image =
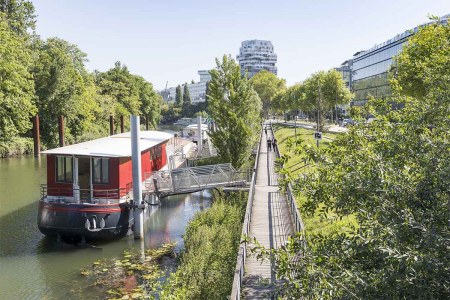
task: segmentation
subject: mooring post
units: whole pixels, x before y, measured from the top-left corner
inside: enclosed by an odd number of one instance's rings
[[[59,116],[58,119],[59,138],[59,146],[62,147],[64,146],[64,118],[63,116]]]
[[[40,156],[40,141],[39,122],[39,116],[37,115],[36,114],[33,118],[33,131],[34,149],[34,157],[39,158]]]
[[[201,154],[203,148],[202,141],[202,118],[199,114],[197,121],[198,140],[197,144],[198,148],[198,154]]]
[[[141,162],[141,156],[139,144],[140,140],[140,121],[139,116],[130,116],[131,138],[132,160],[132,167],[133,189],[133,197],[134,203],[137,207],[134,208],[134,238],[137,239],[143,238],[144,234],[144,210],[145,206],[142,197],[142,185]]]
[[[110,125],[109,123],[110,127],[110,135],[113,135],[114,133],[114,121],[113,116],[110,116],[109,121]]]
[[[121,133],[124,133],[124,117],[122,114],[120,117],[120,127]]]

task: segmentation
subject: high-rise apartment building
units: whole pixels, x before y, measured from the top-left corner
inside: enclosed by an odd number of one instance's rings
[[[262,70],[266,70],[275,74],[277,74],[277,69],[276,64],[277,60],[277,56],[274,52],[274,48],[271,41],[263,40],[248,40],[242,42],[237,59],[241,68],[242,76],[247,70],[248,77],[251,78],[257,73]]]

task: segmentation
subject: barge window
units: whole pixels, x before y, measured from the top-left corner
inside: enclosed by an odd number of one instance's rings
[[[72,183],[73,181],[73,162],[72,157],[66,156],[57,156],[56,159],[56,181],[59,182],[65,182]]]
[[[93,183],[102,184],[108,184],[109,182],[109,158],[93,158]]]

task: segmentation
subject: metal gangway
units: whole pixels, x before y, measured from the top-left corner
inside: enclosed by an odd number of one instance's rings
[[[247,188],[251,179],[251,171],[236,171],[230,163],[225,164],[220,164],[200,166],[195,167],[179,168],[168,171],[157,171],[147,175],[144,184],[144,193],[151,194],[156,194],[160,199],[171,195],[190,193],[210,188],[224,187]]]

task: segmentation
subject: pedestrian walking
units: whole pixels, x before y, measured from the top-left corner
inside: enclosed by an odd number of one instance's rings
[[[267,135],[267,128],[265,128],[264,130],[266,137]]]
[[[272,140],[272,147],[274,152],[276,149],[275,147],[277,147],[277,141],[274,137]]]
[[[267,139],[267,145],[268,151],[271,151],[272,142],[271,139]]]

